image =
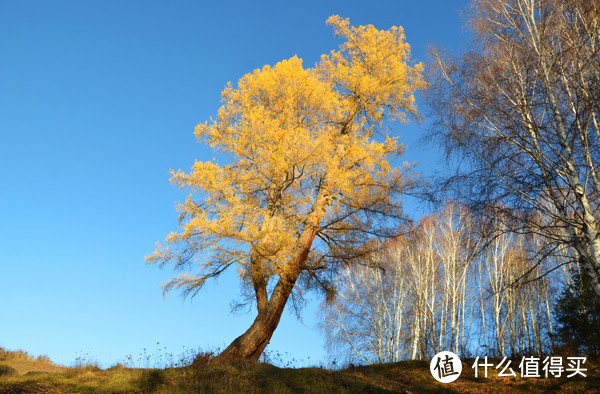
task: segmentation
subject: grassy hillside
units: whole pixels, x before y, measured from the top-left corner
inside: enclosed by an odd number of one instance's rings
[[[337,371],[315,368],[302,368],[298,369],[280,368],[265,363],[245,362],[214,364],[201,360],[190,366],[178,368],[156,369],[136,369],[117,366],[104,370],[91,366],[72,368],[56,366],[44,358],[33,358],[22,352],[7,352],[0,349],[0,392],[20,393],[41,392],[63,393],[61,392],[174,392],[178,393],[203,392],[309,393],[382,393],[409,392],[416,393],[439,392],[458,393],[469,392],[473,393],[562,392],[600,392],[600,377],[597,370],[589,374],[587,378],[575,379],[531,379],[490,377],[486,379],[475,379],[471,368],[465,365],[461,376],[456,382],[444,385],[435,381],[430,375],[428,362],[410,361],[376,366],[354,367]]]

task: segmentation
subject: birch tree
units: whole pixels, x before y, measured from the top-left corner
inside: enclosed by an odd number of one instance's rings
[[[348,351],[358,359],[370,363],[392,362],[402,359],[427,359],[441,350],[450,349],[462,355],[469,346],[472,316],[467,311],[472,302],[471,289],[474,284],[473,271],[476,243],[472,241],[472,226],[466,207],[450,203],[440,213],[424,217],[416,224],[405,228],[405,234],[385,243],[383,249],[375,253],[361,265],[349,267],[339,279],[340,291],[337,297],[323,308],[323,324],[329,344]]]
[[[540,355],[551,350],[552,332],[552,317],[549,306],[553,303],[553,295],[551,289],[556,287],[560,271],[554,271],[557,267],[555,256],[544,256],[539,250],[546,250],[547,240],[542,236],[529,234],[525,235],[509,232],[505,227],[503,218],[498,217],[493,221],[488,221],[483,225],[485,229],[483,236],[489,240],[479,263],[479,302],[484,345],[487,352],[500,357],[523,354],[535,354]]]
[[[471,49],[453,59],[439,50],[433,53],[434,72],[430,80],[429,102],[435,116],[437,128],[429,137],[445,146],[449,156],[465,158],[455,174],[446,184],[458,197],[474,208],[485,207],[496,216],[509,217],[510,231],[539,233],[558,244],[568,244],[577,251],[582,269],[589,278],[591,286],[600,297],[600,215],[599,208],[600,180],[597,166],[600,161],[600,99],[597,93],[600,86],[600,5],[597,1],[575,0],[478,0],[473,2],[470,22],[475,39]],[[530,220],[538,214],[545,216],[545,221]],[[556,228],[563,229],[566,236],[557,236]]]
[[[396,362],[407,357],[406,345],[407,339],[407,307],[408,279],[406,267],[397,263],[404,260],[408,245],[405,239],[398,239],[384,250],[373,255],[365,263],[345,267],[339,280],[340,291],[332,302],[322,303],[322,324],[330,349],[350,349],[349,358],[370,364]]]
[[[432,355],[436,345],[437,315],[441,299],[440,289],[443,278],[440,263],[441,261],[437,252],[436,244],[437,240],[436,228],[437,224],[433,217],[423,217],[409,239],[409,246],[406,251],[404,259],[398,262],[407,266],[407,274],[410,279],[409,284],[409,298],[412,341],[410,359],[425,359]]]
[[[462,353],[469,339],[465,332],[470,333],[466,326],[466,315],[467,304],[471,303],[471,275],[475,258],[479,248],[478,241],[473,232],[472,219],[467,208],[463,205],[452,202],[448,202],[440,213],[435,216],[437,239],[437,252],[443,272],[443,287],[442,292],[443,302],[441,307],[438,351],[449,349],[457,354]],[[445,328],[449,324],[449,333]]]

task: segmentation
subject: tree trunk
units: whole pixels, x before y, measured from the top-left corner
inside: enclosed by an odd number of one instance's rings
[[[260,356],[268,344],[279,322],[288,299],[308,257],[314,239],[318,231],[320,223],[328,205],[339,169],[341,159],[345,152],[345,145],[341,143],[337,145],[333,159],[333,163],[326,173],[311,211],[306,220],[303,230],[298,239],[290,260],[281,269],[280,277],[267,303],[258,291],[263,291],[264,286],[254,286],[257,293],[257,303],[258,315],[249,329],[243,334],[237,338],[220,354],[213,361],[221,361],[238,359],[253,360],[258,360]],[[353,118],[343,126],[342,135],[352,124]]]
[[[243,334],[237,338],[220,354],[215,359],[215,361],[237,359],[258,360],[264,350],[269,342],[280,320],[281,316],[294,284],[295,280],[291,283],[284,283],[283,277],[277,285],[270,300],[262,309],[249,329]]]

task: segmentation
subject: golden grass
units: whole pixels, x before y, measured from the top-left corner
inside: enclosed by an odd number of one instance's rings
[[[352,367],[342,370],[330,370],[319,368],[279,368],[269,364],[254,362],[242,362],[216,363],[198,362],[191,366],[162,369],[148,369],[128,368],[121,365],[104,370],[93,366],[71,368],[56,366],[45,360],[25,359],[0,360],[0,371],[3,364],[19,371],[15,374],[0,374],[0,392],[94,392],[185,393],[189,392],[292,393],[300,392],[309,393],[393,393],[397,392],[428,393],[440,392],[459,393],[531,393],[560,392],[587,393],[600,392],[600,377],[597,370],[589,374],[587,378],[573,379],[539,379],[499,378],[492,373],[489,378],[475,379],[471,367],[472,361],[466,360],[461,377],[455,382],[445,385],[434,380],[429,373],[429,363],[422,361],[408,361],[383,365]]]

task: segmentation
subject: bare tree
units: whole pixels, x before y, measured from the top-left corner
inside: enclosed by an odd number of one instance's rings
[[[465,335],[466,326],[465,322],[466,306],[471,300],[467,284],[475,256],[478,249],[478,241],[473,235],[472,222],[467,207],[453,202],[448,202],[440,213],[436,215],[437,252],[440,259],[443,272],[443,303],[441,312],[440,335],[440,342],[438,346],[438,351],[449,349],[458,354],[464,352],[465,342],[469,340]],[[450,326],[449,332],[444,328],[448,322]],[[443,335],[446,335],[446,340],[442,341]]]
[[[555,292],[551,290],[556,287],[560,277],[560,271],[555,270],[565,262],[557,260],[554,256],[546,257],[539,251],[547,249],[547,239],[537,234],[520,234],[508,231],[504,223],[506,219],[499,217],[494,220],[485,222],[481,237],[490,240],[483,252],[479,261],[479,302],[483,340],[486,351],[499,357],[522,354],[541,354],[552,349],[552,316],[550,308]]]
[[[396,362],[408,356],[405,350],[406,335],[403,324],[405,320],[405,303],[408,286],[406,273],[402,264],[397,264],[408,245],[404,240],[396,240],[394,246],[372,256],[362,265],[347,266],[343,271],[339,280],[340,291],[333,302],[324,302],[322,306],[323,326],[330,349],[348,347],[351,351],[351,357],[370,364],[375,363]]]
[[[338,281],[340,288],[337,298],[328,304],[323,304],[323,325],[330,346],[346,348],[356,358],[369,363],[397,361],[401,359],[427,359],[437,352],[450,349],[462,355],[470,344],[471,315],[467,316],[468,307],[472,302],[471,292],[474,282],[472,272],[475,244],[470,233],[472,227],[466,208],[457,204],[448,204],[442,212],[423,218],[404,235],[386,243],[382,251],[374,254],[361,265],[347,268]]]
[[[456,174],[445,184],[459,199],[495,217],[506,218],[507,230],[538,234],[553,242],[555,248],[567,244],[576,250],[580,266],[588,276],[595,292],[600,297],[600,215],[599,208],[600,182],[597,166],[600,161],[600,55],[600,2],[584,0],[477,0],[472,3],[470,23],[475,37],[472,49],[453,59],[438,50],[433,52],[433,72],[430,78],[429,102],[436,120],[436,128],[428,137],[445,145],[448,157],[461,158]]]
[[[449,202],[441,211],[425,217],[408,229],[406,234],[384,244],[381,251],[372,255],[360,265],[349,266],[337,282],[340,288],[337,298],[323,306],[323,324],[330,345],[348,351],[353,360],[371,363],[393,362],[403,359],[426,359],[443,350],[450,350],[462,356],[478,353],[477,343],[471,339],[472,332],[480,332],[485,354],[494,356],[541,355],[552,350],[552,315],[550,307],[561,284],[565,262],[570,261],[564,250],[548,258],[539,251],[548,249],[546,237],[535,234],[518,234],[508,230],[505,217],[476,223],[465,205]],[[480,317],[473,317],[473,310],[480,310]]]
[[[486,297],[485,301],[490,301],[493,319],[493,327],[492,332],[494,336],[497,355],[502,355],[506,354],[506,329],[507,319],[505,313],[506,309],[505,305],[508,294],[504,291],[505,287],[507,271],[508,250],[512,240],[513,234],[501,232],[497,235],[486,249],[486,253],[482,257],[482,264],[485,268],[487,275],[489,297]],[[486,320],[483,310],[485,307],[482,305],[482,320]]]
[[[441,280],[439,263],[440,261],[435,249],[436,236],[434,232],[436,225],[432,217],[424,217],[407,240],[407,247],[397,263],[405,265],[409,279],[409,314],[410,318],[409,328],[411,332],[410,359],[423,359],[427,357],[433,347],[436,334],[435,320],[436,316],[436,308],[439,302],[439,289]]]

